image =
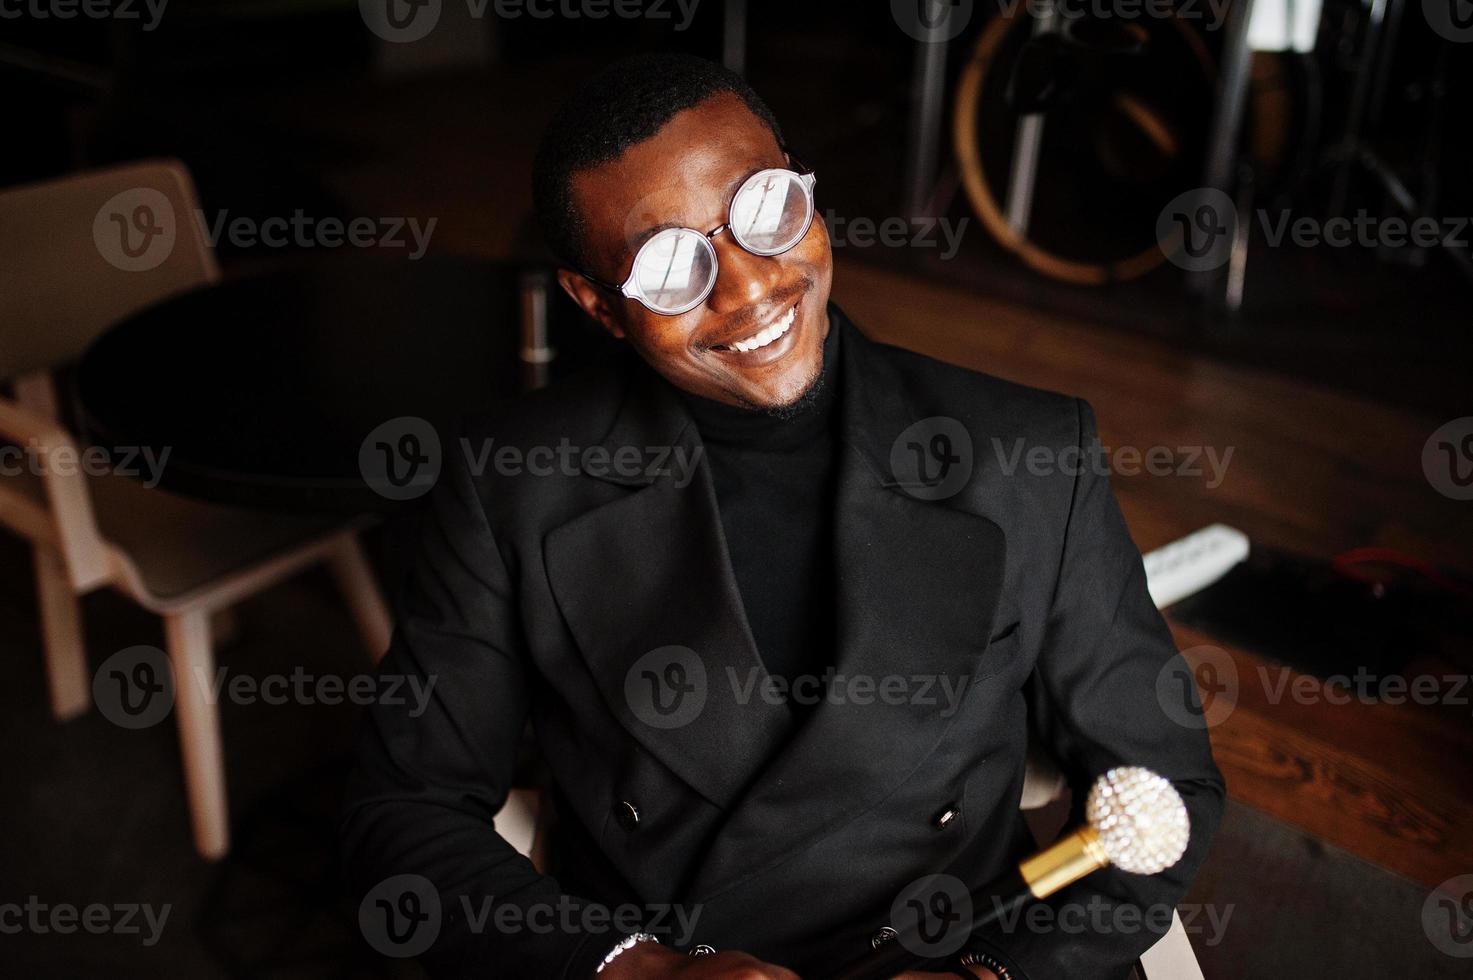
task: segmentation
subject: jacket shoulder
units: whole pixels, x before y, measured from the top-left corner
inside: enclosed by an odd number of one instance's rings
[[[1016,382],[999,376],[958,365],[892,345],[870,341],[879,357],[891,366],[911,403],[934,415],[951,416],[976,425],[977,430],[1010,434],[1045,442],[1076,443],[1080,438],[1081,415],[1089,413],[1086,404],[1076,397]]]

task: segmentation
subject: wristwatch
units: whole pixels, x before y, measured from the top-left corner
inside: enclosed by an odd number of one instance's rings
[[[994,957],[985,952],[977,951],[970,951],[962,954],[960,962],[964,965],[982,966],[994,972],[1000,980],[1013,980],[1012,976],[1008,969]]]

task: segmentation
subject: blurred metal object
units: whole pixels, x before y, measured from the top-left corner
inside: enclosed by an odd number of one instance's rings
[[[1218,95],[1213,117],[1211,141],[1204,178],[1204,186],[1231,193],[1231,184],[1237,169],[1238,146],[1250,80],[1250,71],[1253,52],[1249,42],[1249,29],[1255,0],[1235,0],[1230,11],[1219,79]]]
[[[1020,236],[1026,236],[1032,205],[1045,119],[1043,112],[1021,114],[1016,127],[1015,149],[1004,208],[1007,224]],[[1057,5],[1050,4],[1046,16],[1036,19],[1032,37],[1037,38],[1053,32],[1057,28],[1059,17]]]
[[[927,14],[919,20],[922,36],[916,43],[916,61],[912,84],[912,108],[907,143],[904,184],[907,215],[912,218],[935,216],[925,213],[930,211],[940,151],[948,38],[947,29],[949,4],[943,0],[917,0],[927,7]]]
[[[1234,178],[1239,171],[1239,146],[1251,76],[1253,50],[1248,37],[1255,0],[1234,0],[1230,8],[1223,48],[1217,96],[1213,112],[1203,186],[1232,194]],[[1216,305],[1218,290],[1222,291],[1221,302],[1235,310],[1241,305],[1243,288],[1242,276],[1246,268],[1246,247],[1239,251],[1240,242],[1235,240],[1236,270],[1240,278],[1235,285],[1223,286],[1224,281],[1233,274],[1223,269],[1189,273],[1187,285],[1210,305]]]
[[[548,304],[548,291],[551,276],[548,270],[538,269],[524,272],[521,279],[521,305],[519,357],[523,364],[523,389],[529,391],[544,387],[548,382],[551,364],[556,356],[556,350],[550,346],[547,308]]]

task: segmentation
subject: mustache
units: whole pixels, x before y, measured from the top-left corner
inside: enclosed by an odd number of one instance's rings
[[[714,339],[708,338],[701,341],[699,347],[704,351],[728,342],[732,338],[748,336],[759,328],[763,321],[758,309],[774,310],[784,308],[808,293],[815,287],[815,279],[810,275],[804,274],[793,284],[770,293],[761,304],[747,308],[733,315],[721,328],[722,337]]]

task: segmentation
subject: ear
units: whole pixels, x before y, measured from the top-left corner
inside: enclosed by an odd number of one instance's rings
[[[562,288],[587,315],[598,323],[615,338],[624,339],[626,334],[617,312],[612,304],[609,291],[593,283],[583,276],[567,268],[558,268],[557,279]]]

